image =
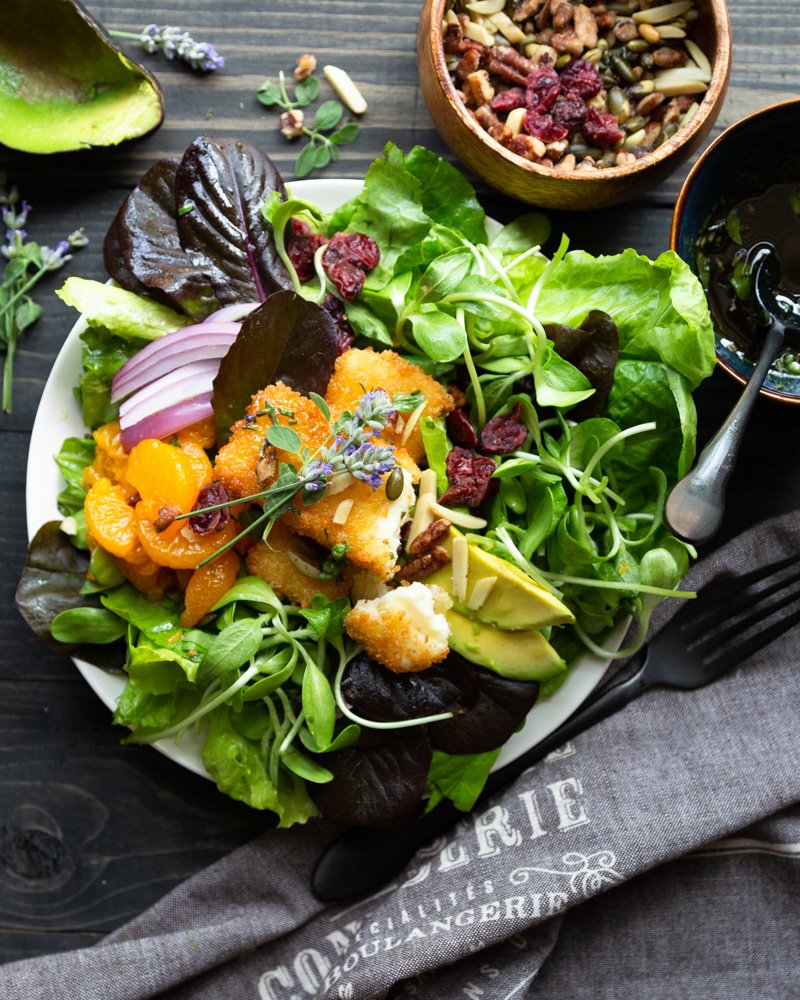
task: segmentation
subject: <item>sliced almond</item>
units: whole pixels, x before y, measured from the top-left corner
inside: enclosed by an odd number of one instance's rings
[[[698,80],[705,83],[710,82],[710,74],[708,74],[698,67],[688,66],[666,69],[656,73],[654,77],[655,83],[655,89],[661,92],[665,92],[663,87],[661,86],[662,82],[671,84],[676,82],[690,80]]]
[[[287,553],[288,558],[299,571],[306,576],[314,579],[318,579],[320,575],[320,570],[301,556],[292,550],[288,550]]]
[[[505,6],[505,0],[476,0],[466,4],[466,8],[472,13],[480,15],[492,15],[502,11]]]
[[[469,597],[466,603],[466,608],[473,611],[478,610],[484,605],[499,578],[496,576],[481,577],[475,584]]]
[[[485,519],[446,507],[435,501],[431,501],[428,506],[429,511],[433,517],[440,517],[448,519],[454,525],[470,530],[479,530],[487,526],[487,522]]]
[[[487,47],[492,47],[495,43],[494,35],[489,32],[483,26],[471,21],[463,28],[463,34],[465,38],[479,43]]]
[[[401,444],[405,445],[409,437],[422,415],[427,405],[427,400],[423,399],[421,403],[410,413],[405,422],[401,438]]]
[[[506,39],[512,45],[523,42],[527,36],[505,13],[501,12],[492,15],[490,19],[496,28]]]
[[[711,65],[708,59],[700,47],[693,41],[687,38],[684,43],[687,51],[689,55],[696,65],[707,75],[710,81],[711,73]]]
[[[464,603],[467,597],[468,577],[468,543],[466,537],[460,535],[453,538],[452,543],[452,595],[455,602]]]
[[[686,36],[686,32],[683,28],[670,24],[665,24],[656,29],[662,39],[684,39]]]
[[[692,6],[691,0],[677,0],[677,2],[671,3],[634,12],[632,16],[634,22],[638,23],[661,24],[671,21],[687,12]]]
[[[340,68],[332,65],[325,65],[323,69],[323,73],[333,89],[349,110],[354,114],[360,115],[367,111],[367,102],[348,74]]]
[[[338,525],[342,525],[346,523],[354,504],[353,499],[345,499],[340,502],[336,509],[332,518],[332,522]]]

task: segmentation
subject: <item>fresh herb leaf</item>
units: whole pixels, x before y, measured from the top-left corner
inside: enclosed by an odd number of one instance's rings
[[[266,438],[269,443],[275,447],[289,453],[298,454],[302,446],[302,442],[298,434],[291,427],[279,424],[274,424],[267,429]]]
[[[339,101],[333,100],[328,100],[319,105],[316,111],[314,127],[319,132],[331,131],[339,122],[344,112],[344,107]]]

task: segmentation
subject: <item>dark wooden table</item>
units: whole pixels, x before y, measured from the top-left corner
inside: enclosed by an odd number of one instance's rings
[[[34,207],[29,227],[32,238],[51,245],[82,224],[92,241],[64,270],[38,286],[44,315],[23,341],[17,360],[13,414],[0,417],[0,528],[0,622],[0,962],[91,944],[154,902],[177,883],[263,830],[265,818],[219,795],[211,784],[186,772],[150,748],[122,747],[106,710],[69,661],[42,647],[19,618],[12,599],[26,549],[24,494],[29,433],[50,368],[74,317],[52,292],[69,273],[103,280],[101,240],[124,194],[157,157],[179,154],[197,134],[241,135],[262,146],[290,180],[295,152],[277,130],[277,115],[258,104],[255,92],[263,79],[291,69],[302,50],[346,68],[361,85],[370,105],[359,138],[324,176],[360,177],[390,138],[404,149],[420,143],[449,156],[433,127],[416,83],[415,40],[418,0],[218,0],[208,3],[91,0],[88,5],[108,28],[138,30],[150,21],[178,24],[216,45],[228,61],[223,71],[205,78],[156,56],[144,57],[162,84],[166,100],[166,121],[152,137],[116,150],[36,157],[0,149],[0,164]],[[800,94],[800,8],[786,0],[731,0],[735,69],[717,130],[756,108]],[[730,488],[730,508],[722,539],[731,537],[753,522],[798,505],[800,485],[797,439],[800,408],[760,400]],[[630,245],[653,257],[667,247],[672,206],[687,167],[645,198],[606,211],[553,217],[554,229],[568,232],[574,247],[612,253]],[[719,372],[698,392],[700,443],[709,437],[738,396],[739,387]],[[489,213],[507,222],[521,207],[477,186]]]

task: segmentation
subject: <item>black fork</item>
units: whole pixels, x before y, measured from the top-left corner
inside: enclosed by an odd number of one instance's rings
[[[559,746],[619,710],[644,691],[657,685],[686,691],[703,687],[737,666],[800,622],[800,556],[793,555],[740,576],[728,577],[704,589],[695,600],[688,601],[646,647],[642,666],[630,677],[615,684],[573,714],[563,725],[522,755],[490,775],[478,802],[490,796]],[[347,831],[324,851],[318,860],[312,876],[312,891],[323,902],[337,902],[374,892],[401,870],[419,848],[455,825],[465,814],[446,800],[426,815],[418,812],[394,827],[379,830],[356,828]]]

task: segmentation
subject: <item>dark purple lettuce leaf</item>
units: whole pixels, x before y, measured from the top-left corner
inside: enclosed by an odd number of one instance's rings
[[[363,730],[358,744],[319,756],[318,761],[333,773],[333,780],[325,784],[308,784],[308,791],[323,816],[330,821],[346,826],[387,827],[400,822],[412,813],[421,800],[432,755],[431,745],[425,726],[397,730]]]
[[[600,310],[592,310],[577,329],[561,324],[546,324],[545,328],[548,338],[552,340],[557,353],[584,374],[596,392],[573,410],[571,415],[578,419],[585,419],[600,415],[605,412],[619,355],[619,340],[617,326],[608,314]]]
[[[477,701],[470,710],[451,719],[430,724],[427,728],[434,748],[450,754],[472,754],[485,752],[501,746],[514,732],[537,700],[539,683],[514,681],[482,669],[478,671],[480,691]],[[454,658],[456,654],[451,654],[448,660]]]
[[[121,670],[125,660],[125,645],[122,640],[103,646],[91,644],[71,645],[56,641],[50,634],[50,626],[55,616],[63,611],[80,607],[100,607],[100,600],[95,596],[88,597],[80,594],[80,588],[85,583],[88,566],[88,555],[74,547],[60,528],[60,521],[54,520],[43,525],[35,535],[29,546],[26,564],[16,591],[16,605],[23,618],[39,639],[57,652],[68,653],[101,667]]]
[[[124,202],[110,227],[104,243],[104,260],[109,274],[123,287],[140,294],[145,294],[198,320],[209,314],[219,305],[208,277],[181,245],[177,221],[182,210],[195,210],[188,205],[176,204],[175,181],[179,160],[171,157],[158,161],[148,170]]]
[[[306,395],[312,391],[324,395],[333,372],[338,350],[335,320],[326,310],[291,291],[285,290],[273,294],[245,318],[239,334],[224,358],[213,384],[213,403],[217,436],[220,442],[227,440],[231,426],[243,417],[253,394],[278,380]]]
[[[192,205],[192,210],[176,216],[181,244],[198,268],[208,275],[218,300],[225,304],[250,301],[263,301],[273,292],[291,287],[291,280],[278,255],[271,226],[261,215],[261,205],[276,190],[285,199],[286,191],[277,168],[260,149],[241,139],[200,136],[186,150],[177,169],[175,181],[175,202],[178,207]]]
[[[418,718],[449,711],[462,714],[476,703],[479,692],[478,670],[466,660],[453,658],[418,673],[397,674],[363,654],[350,663],[342,683],[342,690],[345,700],[355,713],[375,721],[388,722]]]

